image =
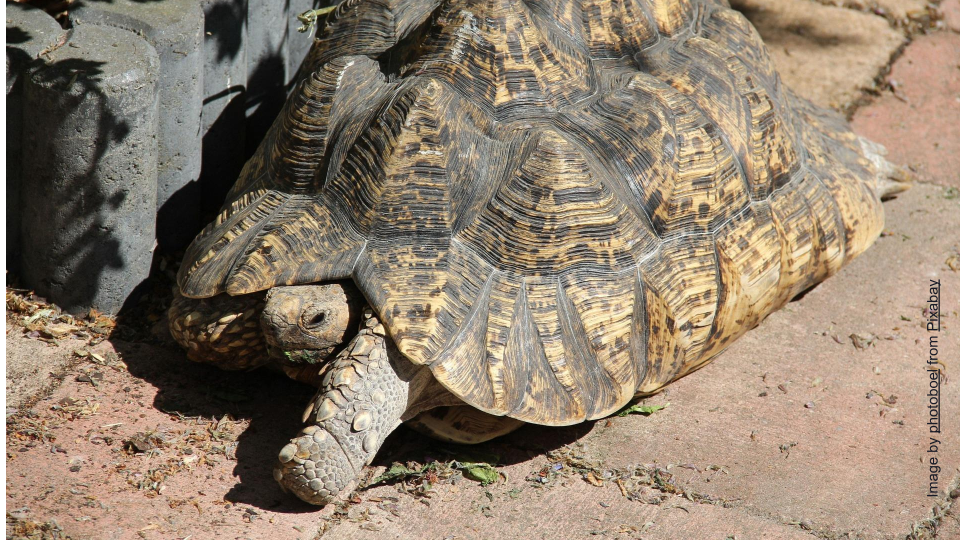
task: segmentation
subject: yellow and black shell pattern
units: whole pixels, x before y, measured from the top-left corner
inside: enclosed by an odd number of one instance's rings
[[[872,243],[884,226],[874,167],[844,121],[785,90],[754,27],[722,2],[681,0],[346,0],[332,13],[303,66],[301,79],[257,154],[248,162],[221,213],[189,247],[178,279],[184,296],[247,295],[274,286],[353,278],[407,359],[429,367],[442,385],[477,409],[538,424],[566,425],[611,414],[638,394],[649,393],[696,369],[797,294],[833,274]]]

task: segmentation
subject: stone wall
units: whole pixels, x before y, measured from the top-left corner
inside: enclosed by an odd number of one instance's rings
[[[71,5],[64,28],[44,11],[22,4],[7,4],[7,271],[21,283],[75,314],[93,308],[115,314],[150,273],[156,252],[174,253],[185,246],[214,212],[281,107],[287,91],[312,40],[309,34],[298,33],[296,14],[328,3],[323,0],[82,0]]]

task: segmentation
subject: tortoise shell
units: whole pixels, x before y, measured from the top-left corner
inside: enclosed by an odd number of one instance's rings
[[[701,366],[791,298],[835,272],[870,245],[883,228],[883,213],[875,184],[877,171],[844,121],[785,90],[755,29],[742,15],[719,2],[683,0],[347,0],[332,13],[303,66],[301,80],[255,156],[248,163],[222,211],[189,247],[178,279],[184,296],[244,295],[279,285],[353,278],[407,359],[429,367],[437,380],[467,403],[486,412],[540,424],[563,425],[608,416],[638,394],[651,392]]]

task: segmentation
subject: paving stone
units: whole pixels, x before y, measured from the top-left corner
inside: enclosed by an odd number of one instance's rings
[[[275,441],[289,438],[288,432],[296,433],[303,405],[314,393],[308,388],[273,373],[257,373],[253,379],[187,361],[181,354],[150,344],[114,340],[83,348],[108,360],[117,353],[128,366],[122,370],[83,361],[33,408],[36,418],[12,428],[8,436],[8,468],[6,498],[8,509],[28,507],[28,518],[41,523],[54,518],[64,529],[63,537],[108,540],[188,538],[311,539],[320,527],[322,512],[285,497],[261,462],[273,458]],[[123,442],[139,432],[158,431],[176,442],[193,437],[189,455],[170,445],[162,447],[157,455],[122,453]],[[55,351],[68,358],[77,346],[65,339],[58,348],[34,341],[35,347],[23,347],[16,328],[5,337],[11,354],[38,354],[49,360]],[[208,440],[207,424],[212,417],[234,426],[230,440]],[[56,441],[21,435],[21,428],[40,424]],[[98,370],[103,376],[97,388],[71,374]],[[163,488],[159,495],[144,476],[155,470]],[[59,409],[70,403],[89,410],[72,414]],[[277,405],[265,410],[258,403],[262,397]],[[237,453],[228,457],[221,448],[231,446],[231,438]],[[174,383],[180,379],[206,381],[201,385]],[[79,470],[71,470],[71,461],[80,463]],[[219,393],[231,399],[227,402],[214,395]],[[248,510],[258,513],[252,521]]]
[[[924,180],[960,187],[960,34],[949,32],[939,32],[918,37],[894,64],[887,80],[895,88],[895,92],[887,91],[873,103],[860,109],[854,120],[854,126],[862,134],[886,146],[891,160],[910,167]]]
[[[946,308],[944,350],[960,351],[957,329],[960,274],[947,269],[945,259],[960,248],[956,238],[944,232],[960,228],[960,199],[948,199],[944,188],[923,183],[887,204],[889,234],[844,270],[745,335],[712,364],[673,385],[649,401],[671,405],[648,417],[613,418],[584,428],[525,428],[503,440],[479,447],[480,452],[515,447],[511,464],[501,467],[509,480],[484,488],[464,480],[457,486],[439,485],[427,505],[389,485],[361,492],[362,502],[350,510],[352,518],[331,526],[330,538],[583,538],[591,534],[630,538],[650,522],[642,538],[795,538],[832,537],[849,531],[852,538],[894,538],[906,534],[912,524],[928,515],[931,504],[925,496],[923,367],[925,330],[920,328],[925,280],[933,274],[943,278]],[[281,408],[269,409],[241,445],[246,455],[231,474],[220,465],[211,479],[181,474],[168,480],[164,496],[176,502],[202,493],[204,513],[186,515],[175,509],[163,510],[162,532],[168,536],[224,531],[250,536],[300,527],[293,534],[310,537],[335,508],[291,513],[295,501],[271,491],[268,467],[264,466],[299,418],[299,404],[287,396],[290,390],[263,388],[262,399]],[[654,463],[670,468],[678,485],[699,493],[726,499],[731,508],[697,504],[672,496],[658,506],[624,500],[615,486],[592,487],[574,474],[549,488],[537,489],[524,479],[547,463],[543,449],[576,442],[608,468]],[[172,399],[195,381],[227,376],[202,366],[184,366],[166,353],[142,351],[126,355],[132,372],[150,382],[145,401],[162,392]],[[84,510],[99,521],[69,523],[68,533],[89,534],[131,522],[139,528],[151,525],[142,515],[143,504],[119,489],[104,502],[116,505],[114,511]],[[16,479],[13,487],[36,486],[12,500],[18,502],[67,472],[47,451],[10,466],[13,474],[31,471],[26,479]],[[942,455],[949,468],[960,464],[960,389],[949,384],[945,398],[945,449]],[[103,407],[121,421],[127,416],[152,429],[167,416],[151,407],[130,410],[122,392],[102,391]],[[239,508],[223,508],[223,499],[253,504],[263,518],[243,524]],[[875,344],[858,352],[848,336],[854,333],[879,335]],[[37,514],[56,515],[54,502],[31,502]],[[94,417],[84,423],[70,423],[78,434],[106,421]],[[76,394],[76,390],[64,385],[52,399]],[[436,455],[437,443],[424,443],[428,455]],[[95,473],[85,472],[84,482],[98,481]],[[78,437],[71,431],[59,435],[66,441]],[[251,379],[268,384],[264,374]],[[814,530],[800,530],[801,521]],[[260,411],[257,401],[246,406]]]
[[[784,521],[809,520],[817,530],[839,535],[847,532],[867,538],[892,538],[907,532],[911,524],[926,516],[933,500],[926,497],[927,481],[926,374],[928,332],[921,327],[929,277],[943,280],[943,307],[948,313],[940,340],[950,356],[960,349],[960,273],[949,270],[944,262],[960,248],[956,235],[949,232],[960,230],[960,200],[948,198],[943,187],[919,184],[896,200],[884,204],[888,213],[886,230],[890,232],[845,269],[743,336],[709,366],[678,382],[649,402],[671,405],[653,416],[617,419],[589,442],[610,468],[648,460],[665,465],[694,464],[699,470],[672,468],[682,484],[696,491],[732,500],[755,514],[783,516]],[[960,386],[947,384],[943,398],[944,440],[939,456],[948,471],[960,466]],[[850,336],[855,333],[876,341],[863,350],[856,349]],[[724,472],[708,471],[711,466],[722,467]]]
[[[949,30],[960,33],[960,0],[944,0],[939,4],[939,9],[944,17],[943,22],[945,27]]]
[[[83,24],[71,32],[68,42],[47,55],[48,62],[36,64],[24,79],[23,171],[22,202],[22,280],[40,294],[73,314],[92,308],[116,314],[135,287],[148,278],[154,248],[158,165],[157,135],[159,58],[152,46],[135,34],[117,28]]]
[[[870,12],[880,15],[890,17],[896,20],[901,21],[908,18],[912,14],[918,14],[924,11],[928,3],[924,0],[830,0],[828,1],[821,1],[821,3],[834,6]]]
[[[79,339],[61,338],[56,345],[23,336],[16,330],[6,339],[6,407],[20,408],[30,399],[56,383],[51,376],[61,371],[75,359],[63,354],[64,350],[70,351],[84,347],[86,342]]]
[[[898,20],[906,19],[913,14],[921,14],[926,8],[929,3],[925,0],[875,0],[875,6],[868,2],[868,8],[872,8],[879,14],[889,15]]]
[[[595,487],[578,478],[573,478],[565,485],[540,490],[518,483],[512,496],[504,485],[487,489],[491,498],[473,489],[459,489],[449,486],[441,486],[430,506],[403,502],[397,518],[367,502],[353,512],[360,517],[366,509],[369,518],[342,521],[331,530],[331,537],[340,539],[411,540],[426,538],[455,538],[467,540],[506,540],[519,539],[542,540],[596,538],[641,538],[649,540],[672,540],[742,538],[774,538],[784,540],[812,540],[817,537],[796,526],[779,523],[774,519],[750,514],[740,509],[691,502],[680,497],[671,497],[659,505],[645,504],[624,498],[615,484],[609,483],[601,487]],[[387,497],[396,495],[396,491],[388,488],[371,493],[367,497]]]
[[[960,537],[960,512],[957,507],[960,506],[960,502],[954,500],[953,507],[942,519],[936,537],[943,540],[954,540]]]
[[[836,108],[845,107],[860,96],[860,89],[872,87],[874,81],[893,54],[905,41],[905,37],[881,17],[853,10],[824,5],[808,0],[732,0],[731,5],[743,12],[756,27],[763,38],[784,82],[791,88],[820,105]]]

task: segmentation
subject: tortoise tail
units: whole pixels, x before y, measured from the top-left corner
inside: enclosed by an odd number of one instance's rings
[[[914,180],[914,175],[906,169],[891,162],[886,159],[887,150],[884,146],[860,136],[859,140],[865,157],[871,161],[876,171],[876,192],[882,200],[887,200],[898,194],[908,190]]]

